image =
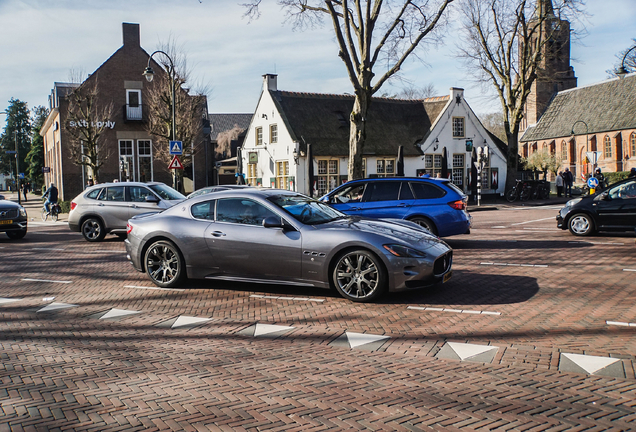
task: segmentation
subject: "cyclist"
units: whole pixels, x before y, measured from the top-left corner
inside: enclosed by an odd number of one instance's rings
[[[47,214],[50,214],[50,205],[52,204],[56,204],[58,200],[58,190],[55,186],[54,182],[51,182],[50,186],[45,192],[42,197],[42,199],[46,198],[44,205],[45,211],[46,209]]]
[[[596,168],[594,177],[598,180],[598,189],[601,190],[607,187],[607,184],[604,176],[601,171],[601,168]]]

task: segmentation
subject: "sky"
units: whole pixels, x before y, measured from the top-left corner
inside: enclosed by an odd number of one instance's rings
[[[294,32],[290,24],[284,22],[284,13],[274,0],[263,0],[260,19],[250,22],[243,17],[243,0],[0,0],[0,109],[4,110],[12,97],[27,102],[30,108],[40,105],[48,106],[48,98],[54,82],[70,81],[71,70],[94,71],[122,45],[122,22],[139,23],[142,46],[149,54],[172,37],[186,54],[193,78],[193,88],[207,88],[209,113],[249,113],[255,110],[262,87],[262,74],[278,73],[278,90],[336,94],[351,93],[351,87],[328,20],[322,28]],[[580,87],[607,79],[607,71],[616,63],[619,52],[632,46],[632,38],[636,37],[636,0],[587,0],[586,10],[589,17],[583,19],[586,31],[585,37],[572,45],[572,62]],[[456,57],[459,34],[451,18],[442,45],[428,46],[419,53],[426,63],[413,59],[402,68],[402,77],[418,88],[433,83],[438,95],[447,95],[451,86],[465,88],[465,98],[477,114],[500,110],[491,88],[475,83],[462,60]],[[387,94],[399,93],[401,82],[395,82],[385,88]],[[0,117],[0,128],[4,127],[5,115]]]

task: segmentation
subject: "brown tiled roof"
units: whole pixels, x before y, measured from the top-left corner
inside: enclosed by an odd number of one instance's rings
[[[590,134],[636,128],[636,73],[632,73],[621,79],[616,78],[593,85],[562,91],[556,95],[536,125],[527,129],[520,141],[526,142],[558,138],[572,135],[572,128],[575,123],[580,120],[586,123]],[[577,135],[582,135],[586,133],[584,124],[578,123],[575,129]]]
[[[303,151],[306,143],[312,144],[314,156],[347,156],[349,152],[349,117],[353,107],[354,97],[349,95],[316,94],[281,91],[270,91],[273,98],[293,139],[298,141]],[[363,155],[395,156],[400,145],[404,145],[404,156],[420,155],[419,147],[414,146],[419,143],[430,133],[431,126],[449,100],[449,96],[427,100],[401,100],[385,98],[373,98],[367,114],[367,137]]]

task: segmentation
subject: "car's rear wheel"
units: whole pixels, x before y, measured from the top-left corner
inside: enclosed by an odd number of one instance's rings
[[[386,272],[381,261],[373,254],[365,250],[352,250],[344,253],[337,258],[332,270],[332,281],[336,289],[342,297],[357,302],[363,302],[375,300],[386,291],[387,285],[387,279]]]
[[[417,224],[431,232],[433,235],[437,235],[438,233],[434,223],[429,219],[428,218],[417,216],[419,217],[414,217],[408,220]]]
[[[568,227],[570,231],[573,235],[580,236],[587,236],[591,235],[594,231],[594,225],[592,220],[589,215],[582,213],[576,214],[571,217],[568,223]]]
[[[150,245],[145,254],[145,260],[144,260],[146,271],[153,283],[160,287],[169,288],[178,286],[185,276],[185,263],[178,248],[171,241],[160,240]]]
[[[11,231],[6,232],[7,236],[11,239],[15,240],[24,238],[27,232],[26,228],[25,230]]]
[[[103,224],[100,219],[94,218],[87,218],[82,224],[81,230],[82,234],[87,241],[92,242],[97,242],[102,240],[106,233]]]

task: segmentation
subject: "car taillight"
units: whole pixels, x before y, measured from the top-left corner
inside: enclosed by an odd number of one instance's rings
[[[464,210],[467,208],[466,203],[462,200],[456,200],[458,201],[449,202],[448,205],[457,210]]]
[[[75,209],[77,205],[77,203],[72,201],[70,205],[70,209],[71,211]]]
[[[133,225],[132,225],[129,223],[127,223],[127,234],[130,234],[133,229]]]

